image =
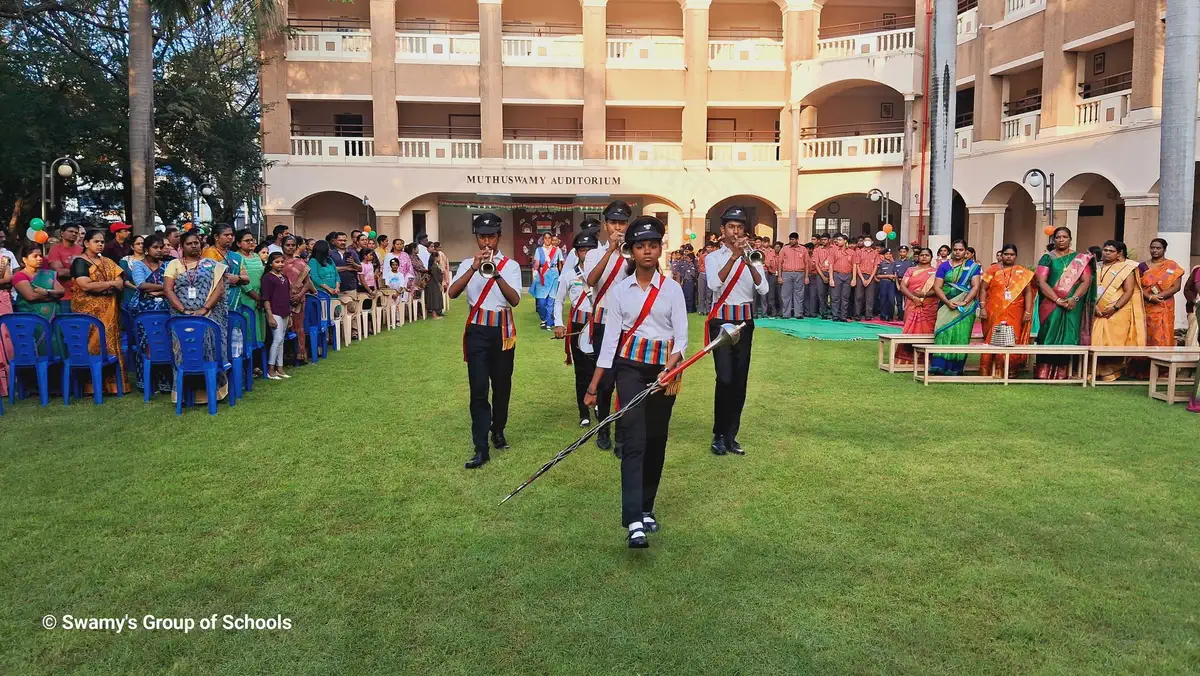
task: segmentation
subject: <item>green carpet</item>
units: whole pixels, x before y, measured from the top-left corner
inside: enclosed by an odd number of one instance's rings
[[[810,318],[800,319],[765,319],[755,319],[755,327],[774,330],[796,338],[827,341],[841,341],[874,340],[882,333],[899,333],[901,328],[870,323],[843,323],[830,320]]]

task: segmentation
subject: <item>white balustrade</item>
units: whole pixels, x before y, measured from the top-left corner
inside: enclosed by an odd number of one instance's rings
[[[582,141],[529,141],[518,140],[514,141],[504,141],[504,158],[510,164],[542,165],[553,166],[573,166],[582,165]]]
[[[678,164],[682,162],[682,143],[672,142],[655,142],[624,141],[620,142],[607,142],[606,154],[608,162],[614,164],[641,165],[653,165]]]
[[[954,154],[961,155],[969,154],[971,150],[971,146],[973,142],[973,125],[969,125],[955,130],[954,143]]]
[[[801,165],[806,168],[847,168],[869,166],[883,166],[900,163],[903,158],[903,133],[803,139],[801,143]]]
[[[915,29],[909,28],[819,40],[817,41],[818,59],[831,59],[861,56],[874,56],[891,52],[896,52],[913,49],[915,44]]]
[[[403,164],[478,164],[480,153],[480,140],[442,139],[401,139],[399,141],[399,162]]]
[[[773,164],[779,162],[779,143],[729,142],[707,143],[708,149],[708,162],[717,165],[735,165]]]
[[[978,28],[978,7],[975,6],[959,14],[957,20],[957,43],[960,44],[972,40],[977,36]]]
[[[301,31],[289,36],[286,59],[296,61],[371,61],[371,40],[369,30],[349,30],[344,31],[313,32]]]
[[[423,61],[448,62],[470,64],[479,62],[479,33],[450,34],[438,33],[403,33],[397,32],[396,62]]]
[[[662,36],[646,36],[648,37],[607,38],[607,68],[665,68],[682,69],[684,60],[684,45],[682,37]]]
[[[1076,118],[1075,123],[1077,128],[1084,128],[1106,126],[1119,126],[1123,123],[1130,110],[1130,91],[1123,91],[1092,98],[1079,100],[1076,105]]]
[[[327,163],[346,163],[370,161],[374,150],[373,137],[334,137],[312,136],[291,136],[291,156],[302,158],[307,161]]]
[[[503,64],[508,65],[537,65],[579,67],[583,67],[583,35],[568,35],[564,36],[502,36]]]
[[[1005,17],[1023,13],[1031,13],[1035,10],[1045,5],[1045,0],[1005,0]]]
[[[784,47],[781,41],[760,38],[758,39],[732,40],[710,40],[708,45],[710,68],[724,70],[768,70],[785,69]]]
[[[1002,118],[1002,140],[1011,143],[1030,141],[1037,138],[1040,127],[1040,111],[1034,111],[1018,115]]]

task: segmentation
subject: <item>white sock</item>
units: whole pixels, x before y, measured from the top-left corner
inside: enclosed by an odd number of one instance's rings
[[[644,527],[642,521],[636,521],[631,523],[630,523],[628,527],[630,532],[632,533],[636,531],[644,531]]]
[[[657,523],[652,515],[647,514],[643,515],[642,522],[647,526]]]

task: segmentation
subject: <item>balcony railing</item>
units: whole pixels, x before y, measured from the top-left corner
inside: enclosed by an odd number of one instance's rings
[[[503,64],[508,65],[533,65],[579,67],[583,67],[583,38],[582,34],[537,36],[529,35],[506,35],[502,36]]]
[[[801,138],[805,139],[862,136],[867,135],[894,134],[904,134],[904,120],[893,120],[889,121],[825,125],[814,127],[801,128]]]
[[[820,40],[850,37],[862,35],[889,32],[902,29],[910,29],[915,27],[915,16],[906,16],[869,21],[820,27],[818,34]]]
[[[398,138],[427,139],[472,139],[477,140],[481,138],[481,128],[474,127],[409,125],[398,125]]]
[[[617,25],[609,25],[606,29],[607,38],[622,38],[626,39],[639,38],[661,37],[682,38],[684,33],[682,28],[666,27],[625,27]]]
[[[956,128],[954,140],[954,153],[957,155],[964,155],[970,153],[973,140],[973,125],[967,125],[962,127]]]
[[[831,59],[861,56],[874,56],[887,53],[913,49],[915,44],[915,31],[912,27],[888,31],[820,39],[817,44],[818,59]]]
[[[973,110],[960,113],[956,113],[955,126],[956,129],[973,125]]]
[[[507,127],[503,129],[503,139],[508,140],[537,141],[582,141],[582,129],[520,128]]]
[[[959,14],[963,13],[978,6],[978,0],[959,0],[957,10]]]
[[[661,68],[682,69],[684,60],[684,43],[682,37],[663,35],[616,37],[607,37],[607,50],[608,68]]]
[[[654,142],[670,142],[679,143],[682,139],[682,133],[680,129],[668,130],[622,130],[607,129],[607,142],[627,142],[631,141]]]
[[[1045,6],[1045,0],[1005,0],[1005,18],[1011,16],[1024,13],[1031,13],[1038,8]]]
[[[297,61],[371,61],[371,40],[369,28],[348,28],[332,30],[311,30],[294,26],[297,29],[288,35],[286,59]]]
[[[807,168],[834,168],[888,165],[903,162],[903,133],[805,139],[801,139],[801,164]]]
[[[708,142],[707,147],[707,158],[710,163],[716,165],[757,165],[774,164],[779,161],[779,154],[780,144],[776,142],[767,143],[757,142]]]
[[[1001,121],[1002,127],[1001,137],[1004,142],[1017,143],[1029,141],[1036,139],[1040,130],[1040,109],[1008,117],[1003,117]]]
[[[709,40],[708,49],[711,68],[726,70],[762,70],[785,69],[783,42],[765,38],[756,39],[730,40]]]
[[[367,137],[305,136],[291,136],[291,156],[302,158],[307,161],[326,163],[340,163],[369,162],[374,153],[373,138]]]
[[[748,28],[710,29],[708,37],[710,41],[735,41],[747,39],[768,39],[782,42],[783,38],[783,32],[782,28],[778,29],[770,28]]]
[[[1115,126],[1123,124],[1130,111],[1130,92],[1128,90],[1082,99],[1076,103],[1076,127],[1083,128],[1105,126]]]
[[[443,138],[400,138],[399,143],[399,162],[407,164],[478,164],[481,144],[480,140],[458,140]]]
[[[504,140],[504,158],[509,164],[526,165],[571,166],[582,165],[582,141],[562,141]]]
[[[972,6],[971,8],[960,12],[957,19],[957,43],[961,44],[975,38],[977,34],[979,25],[978,16],[978,7]]]
[[[396,58],[397,62],[418,61],[427,61],[469,64],[478,64],[480,39],[478,33],[456,33],[430,30],[429,32],[397,32]]]
[[[1132,90],[1132,72],[1130,71],[1109,76],[1097,81],[1081,83],[1078,85],[1080,98],[1086,99],[1103,96],[1114,93]]]
[[[502,32],[506,35],[517,35],[539,37],[574,36],[581,36],[583,32],[582,26],[577,24],[543,24],[539,25],[515,22],[505,22],[502,26]]]
[[[424,34],[479,34],[479,28],[478,21],[446,21],[446,22],[409,19],[395,22],[397,32]]]
[[[608,163],[634,165],[676,165],[682,162],[682,142],[620,141],[607,141],[606,146],[606,154]]]
[[[1042,96],[1038,94],[1004,103],[1004,114],[1011,117],[1041,110]]]
[[[292,136],[316,137],[338,137],[357,138],[373,136],[373,124],[346,124],[324,123],[312,124],[292,123],[290,131]]]
[[[779,132],[772,130],[708,130],[706,140],[710,143],[777,143],[779,139]]]

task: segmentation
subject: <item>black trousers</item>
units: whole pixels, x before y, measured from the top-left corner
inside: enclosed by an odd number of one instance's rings
[[[576,335],[566,338],[570,343],[570,347],[575,378],[575,384],[578,410],[581,419],[591,419],[591,412],[584,403],[584,398],[593,376],[598,354],[598,345],[593,343],[593,353],[589,355],[581,351],[578,346],[578,339],[582,336]],[[586,330],[587,324],[582,324],[571,322],[568,333],[578,333]]]
[[[665,458],[665,452],[671,416],[676,397],[667,395],[660,391],[653,394],[617,421],[618,432],[624,437],[621,453],[622,526],[641,520],[644,513],[653,512]],[[652,366],[618,357],[614,361],[613,371],[621,401],[628,402],[653,382],[663,370],[663,366]]]
[[[615,369],[607,369],[603,375],[597,389],[597,400],[596,411],[600,419],[607,418],[611,409],[611,403],[615,382]],[[604,338],[605,326],[597,322],[594,326],[594,332],[592,342],[597,358]]]
[[[486,327],[473,324],[466,328],[465,339],[468,377],[470,389],[470,405],[472,440],[476,452],[487,451],[489,447],[488,432],[503,432],[507,424],[515,350],[502,350],[502,333],[500,327]],[[489,404],[489,382],[492,396]]]
[[[750,367],[754,328],[754,321],[747,321],[736,344],[732,346],[723,346],[714,350],[712,354],[716,375],[713,434],[724,438],[727,444],[734,440],[740,428],[740,420],[746,397],[748,376]],[[710,336],[718,336],[721,325],[728,321],[715,319],[709,322]]]

